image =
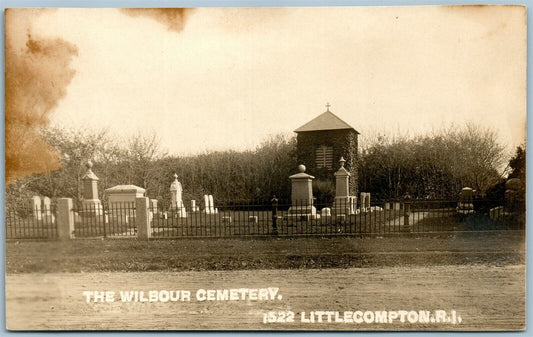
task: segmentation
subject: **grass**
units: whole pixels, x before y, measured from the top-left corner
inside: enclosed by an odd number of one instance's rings
[[[6,243],[6,273],[54,272],[133,271],[163,271],[309,268],[392,266],[403,265],[433,265],[479,263],[504,264],[523,263],[525,259],[524,248],[525,238],[522,231],[502,231],[500,232],[445,233],[414,237],[408,236],[349,238],[284,238],[256,240],[230,239],[219,239],[213,240],[193,239],[140,241],[135,239],[119,240],[115,239],[56,241],[23,241]]]
[[[484,214],[473,214],[464,216],[460,216],[455,213],[450,213],[446,215],[436,217],[431,215],[419,221],[414,227],[415,230],[420,232],[435,231],[473,231],[496,230],[518,230],[523,228],[523,223],[520,222],[520,219],[513,217],[502,217],[497,220],[499,221],[494,221]]]

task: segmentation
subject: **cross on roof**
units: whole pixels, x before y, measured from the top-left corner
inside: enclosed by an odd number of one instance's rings
[[[329,111],[329,107],[331,106],[328,101],[326,104],[327,111]]]

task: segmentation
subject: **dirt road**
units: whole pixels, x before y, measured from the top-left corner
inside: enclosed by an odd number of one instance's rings
[[[490,265],[453,265],[449,266],[428,266],[351,268],[347,269],[275,270],[208,271],[198,272],[96,272],[84,273],[6,274],[6,318],[8,329],[55,330],[115,329],[158,330],[194,329],[287,330],[399,330],[513,330],[525,328],[525,265],[494,266]],[[338,312],[340,318],[348,311],[348,319],[369,319],[378,311],[434,311],[444,309],[450,316],[453,309],[462,323],[412,323],[395,319],[390,323],[340,322],[324,323],[305,323],[301,321],[302,311],[309,318],[310,312],[325,311]],[[195,295],[199,289],[201,300],[208,289],[269,288],[280,288],[274,299],[217,300],[213,301],[199,301]],[[119,291],[147,291],[151,290],[186,290],[191,292],[191,301],[161,302],[121,302]],[[263,315],[270,311],[294,312],[294,322],[276,323],[263,323]],[[83,291],[114,291],[113,302],[87,302]],[[361,311],[358,316],[352,314]]]

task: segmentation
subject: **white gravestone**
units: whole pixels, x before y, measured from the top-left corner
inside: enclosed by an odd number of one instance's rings
[[[197,206],[196,205],[196,200],[191,200],[191,212],[197,212],[199,211],[199,207]]]
[[[42,210],[42,220],[47,223],[52,223],[55,221],[55,217],[52,213],[51,208],[51,199],[48,197],[44,197],[42,200],[43,205]]]
[[[213,195],[209,195],[209,204],[210,212],[214,214],[218,213],[218,209],[216,209],[214,208],[214,204]]]
[[[184,204],[182,200],[182,191],[183,191],[181,183],[179,182],[177,178],[178,178],[177,174],[174,174],[174,180],[171,185],[170,189],[171,197],[171,210],[175,210],[178,217],[183,218],[187,217],[186,210]]]
[[[42,220],[41,203],[41,198],[38,196],[34,196],[30,201],[30,205],[34,219],[37,220]]]

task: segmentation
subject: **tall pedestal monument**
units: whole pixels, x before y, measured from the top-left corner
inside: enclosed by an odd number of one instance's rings
[[[92,169],[93,165],[91,161],[87,161],[87,170],[85,174],[82,178],[83,186],[83,199],[82,203],[83,209],[82,215],[94,216],[103,214],[103,210],[101,202],[98,196],[98,184],[99,178],[93,173]]]
[[[344,168],[345,161],[342,156],[339,161],[340,163],[340,167],[338,171],[334,173],[336,181],[336,194],[334,202],[332,211],[334,216],[341,215],[351,215],[355,214],[357,201],[357,196],[349,196],[349,183],[350,173]]]
[[[306,168],[303,164],[298,166],[300,172],[289,177],[291,181],[291,206],[288,211],[288,217],[298,217],[304,219],[317,218],[316,209],[313,205],[312,184],[313,176],[305,173]]]

